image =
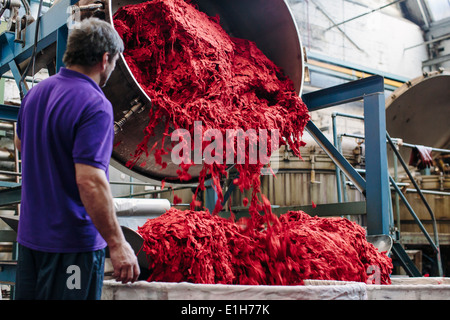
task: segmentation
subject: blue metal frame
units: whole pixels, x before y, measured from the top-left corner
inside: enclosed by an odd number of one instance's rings
[[[58,41],[63,41],[64,45],[58,46],[58,49],[65,48],[65,42],[68,34],[67,23],[69,16],[68,7],[78,2],[78,0],[61,0],[52,6],[47,12],[43,14],[40,20],[39,35],[37,46],[37,52]],[[36,20],[28,26],[26,30],[24,47],[21,43],[14,42],[15,36],[13,32],[5,32],[0,35],[0,76],[12,68],[10,64],[13,60],[17,65],[31,57],[34,45],[34,37],[37,24]]]
[[[0,261],[0,284],[13,285],[15,284],[16,274],[17,262],[13,261]]]
[[[13,122],[17,120],[19,109],[21,107],[10,105],[0,104],[0,120],[11,121]]]
[[[63,25],[58,29],[57,34],[57,40],[56,61],[56,73],[59,72],[59,69],[64,66],[62,59],[67,46],[68,30],[67,25]]]
[[[359,100],[363,99],[367,95],[375,93],[384,93],[384,78],[380,76],[374,76],[354,81],[328,88],[315,91],[307,94],[303,94],[302,98],[310,111],[314,111]]]
[[[365,144],[366,180],[367,224],[367,230],[369,235],[384,234],[389,235],[389,226],[390,222],[389,218],[390,192],[386,142],[385,100],[384,93],[374,93],[364,97],[364,115],[366,120],[364,121],[365,127]]]
[[[367,223],[367,235],[390,234],[389,225],[389,210],[390,194],[386,142],[385,106],[384,101],[384,78],[379,75],[363,79],[305,94],[302,97],[310,112],[363,99],[364,104],[366,147],[366,175],[364,179],[315,125],[313,122],[309,121],[306,127],[307,130],[334,162],[366,197]]]

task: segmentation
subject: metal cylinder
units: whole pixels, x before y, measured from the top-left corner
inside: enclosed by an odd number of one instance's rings
[[[136,199],[128,198],[115,198],[114,203],[115,211],[120,225],[136,231],[140,225],[141,226],[149,219],[155,218],[161,215],[170,209],[171,205],[168,199],[146,199],[134,198]]]
[[[115,198],[114,203],[115,211],[118,216],[158,216],[169,210],[171,206],[169,200],[165,199],[142,199],[120,198]]]
[[[200,10],[211,16],[219,15],[221,24],[225,31],[234,37],[242,38],[254,41],[267,57],[284,70],[285,74],[293,81],[296,92],[301,95],[303,85],[304,57],[301,42],[293,16],[287,4],[282,0],[230,0],[226,1],[212,0],[198,0],[193,2]],[[168,163],[167,168],[163,169],[156,164],[152,156],[134,166],[131,170],[125,165],[143,138],[143,132],[148,122],[148,110],[128,118],[116,135],[116,143],[120,142],[113,150],[111,164],[119,170],[142,181],[151,182],[168,179],[173,183],[191,183],[197,181],[202,166],[193,166],[188,170],[193,180],[180,182],[176,173],[179,168],[176,164],[172,163],[170,154],[163,156],[162,161]],[[113,105],[115,121],[119,121],[131,110],[133,101],[138,101],[148,108],[152,105],[150,99],[140,86],[131,72],[123,56],[118,59],[116,67],[103,91]],[[118,1],[112,0],[107,2],[105,8],[107,21],[113,24],[113,14],[122,6],[144,2],[140,0],[128,0]],[[156,142],[161,140],[164,129],[164,122],[154,129],[155,135],[148,143],[150,147]],[[170,139],[166,139],[166,143],[170,144]]]
[[[405,142],[411,144],[446,149],[450,147],[450,128],[449,124],[450,114],[450,72],[438,71],[425,74],[407,82],[391,94],[386,101],[386,127],[390,136],[394,138],[401,138]],[[407,148],[401,148],[400,152],[406,161],[408,162],[411,149]]]

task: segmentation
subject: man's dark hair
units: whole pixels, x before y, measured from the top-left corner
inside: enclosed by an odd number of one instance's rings
[[[63,61],[66,66],[78,65],[91,67],[102,61],[103,53],[109,53],[112,57],[119,53],[123,53],[124,47],[123,42],[114,27],[110,24],[97,18],[89,18],[83,20],[71,30],[67,42],[67,47],[63,57]]]

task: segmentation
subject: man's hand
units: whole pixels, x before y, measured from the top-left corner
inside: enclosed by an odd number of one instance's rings
[[[114,247],[109,247],[111,261],[114,270],[113,275],[116,281],[124,283],[133,282],[137,281],[140,271],[138,264],[137,258],[128,242],[123,243]]]

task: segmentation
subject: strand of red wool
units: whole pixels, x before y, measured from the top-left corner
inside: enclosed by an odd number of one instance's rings
[[[376,266],[380,269],[379,284],[391,284],[389,276],[392,270],[392,261],[384,253],[380,253],[373,245],[366,241],[364,228],[344,218],[328,218],[312,217],[301,211],[286,213],[272,224],[260,229],[242,227],[232,221],[202,211],[180,210],[172,208],[161,216],[147,221],[138,231],[145,240],[143,249],[146,253],[150,263],[150,275],[147,281],[180,282],[185,281],[194,283],[260,285],[300,285],[307,279],[368,282],[367,270],[371,266]]]
[[[162,146],[159,150],[155,145],[149,149],[148,142],[157,124],[161,121],[166,121],[166,128],[164,136],[168,136],[169,125],[174,129],[184,128],[194,136],[194,121],[202,121],[203,132],[209,129],[219,130],[225,138],[227,129],[241,129],[245,132],[249,129],[279,130],[280,144],[289,144],[296,155],[300,156],[301,136],[309,118],[308,111],[301,99],[295,92],[292,81],[250,41],[231,37],[223,30],[219,23],[219,17],[210,17],[183,0],[155,0],[140,4],[124,6],[118,9],[114,17],[114,26],[124,41],[125,49],[124,56],[129,67],[136,79],[151,99],[154,107],[149,114],[149,121],[144,137],[128,164],[131,168],[144,155],[148,157],[154,151],[155,162],[164,168],[167,164],[163,163],[161,156],[170,152]],[[257,215],[256,204],[263,205],[256,196],[260,193],[260,172],[263,165],[260,160],[255,164],[250,164],[248,152],[244,151],[246,163],[236,165],[240,177],[234,182],[242,189],[254,189],[254,198],[251,202],[250,210],[252,215]],[[221,178],[227,176],[228,164],[222,163],[203,164],[197,191],[205,189],[204,182],[207,176],[212,176],[215,189],[219,195],[214,213],[220,211],[223,198],[220,185]],[[177,172],[179,179],[184,182],[191,178],[188,170],[192,163],[184,163]],[[268,133],[268,157],[276,150],[270,150],[271,141]],[[202,152],[208,147],[209,142],[203,142]],[[226,159],[225,140],[222,159]],[[235,155],[243,150],[235,150]]]

